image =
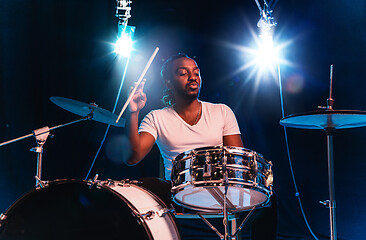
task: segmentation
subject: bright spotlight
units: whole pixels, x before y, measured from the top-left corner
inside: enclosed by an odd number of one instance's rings
[[[133,45],[133,36],[135,31],[135,27],[133,26],[131,26],[119,24],[118,27],[118,39],[115,45],[115,52],[119,55],[126,57],[128,57],[129,56],[131,51],[132,51]]]
[[[273,64],[276,64],[278,59],[278,49],[275,48],[273,42],[272,35],[266,34],[261,34],[263,35],[259,35],[258,48],[256,52],[256,63],[264,68],[269,68],[273,66]]]

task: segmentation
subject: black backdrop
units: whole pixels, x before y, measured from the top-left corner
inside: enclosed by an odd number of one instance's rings
[[[161,107],[162,84],[159,78],[159,72],[162,62],[169,56],[180,51],[196,57],[204,80],[201,100],[227,103],[237,115],[246,148],[258,151],[274,164],[275,188],[279,201],[279,233],[283,236],[310,236],[303,221],[296,199],[287,158],[283,130],[279,123],[281,111],[278,83],[266,74],[258,84],[250,74],[252,69],[237,71],[245,62],[244,53],[232,46],[250,46],[253,41],[252,31],[257,32],[258,10],[254,1],[228,1],[222,2],[190,1],[136,1],[132,3],[132,17],[128,23],[136,26],[135,49],[131,57],[118,111],[124,103],[128,86],[137,79],[156,46],[161,48],[147,74],[147,87],[148,103],[142,115],[153,109]],[[79,118],[49,102],[50,96],[61,96],[88,103],[95,102],[101,107],[112,110],[126,61],[115,57],[112,51],[117,32],[117,20],[114,14],[115,1],[84,1],[78,0],[56,1],[32,1],[6,0],[0,2],[0,117],[0,143],[18,137],[44,126],[50,127]],[[366,110],[365,77],[364,73],[366,28],[366,2],[341,0],[335,1],[296,1],[280,0],[275,9],[274,14],[278,23],[275,36],[280,42],[288,42],[283,54],[291,64],[281,68],[284,91],[285,115],[317,110],[317,105],[324,105],[329,93],[329,65],[334,64],[334,109]],[[335,156],[335,185],[337,205],[337,223],[339,239],[362,239],[366,232],[365,228],[366,216],[364,184],[366,165],[366,154],[364,148],[366,128],[357,128],[337,131],[334,138]],[[288,129],[290,150],[293,158],[294,171],[309,222],[316,233],[329,236],[329,211],[318,202],[328,199],[326,150],[326,135],[319,130]],[[46,141],[44,153],[43,179],[84,179],[107,126],[96,122],[82,122],[51,132],[56,136]],[[34,187],[34,177],[36,169],[36,155],[28,150],[35,145],[34,139],[30,138],[0,148],[0,211],[4,211],[18,198]],[[141,164],[127,168],[122,162],[123,157],[129,150],[124,128],[112,128],[90,176],[98,173],[102,179],[134,179],[159,176],[159,155],[156,148]]]

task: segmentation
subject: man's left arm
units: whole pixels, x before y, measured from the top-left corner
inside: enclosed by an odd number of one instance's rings
[[[241,136],[240,134],[233,134],[235,135],[231,135],[223,136],[223,145],[226,146],[242,147],[244,146],[242,141]]]
[[[228,106],[224,105],[223,106],[223,110],[224,121],[223,140],[223,144],[224,146],[243,147],[243,143],[241,137],[241,135],[237,120],[234,113]]]

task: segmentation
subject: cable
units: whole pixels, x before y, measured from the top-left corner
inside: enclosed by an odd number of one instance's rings
[[[314,239],[319,240],[313,232],[307,220],[302,204],[295,177],[291,158],[290,153],[288,141],[287,129],[286,126],[283,126],[284,130],[285,140],[287,153],[291,174],[294,185],[295,191],[295,196],[297,197],[299,204],[300,209],[304,220],[307,227]],[[280,96],[281,106],[282,118],[286,117],[285,116],[283,98],[282,83],[280,67],[280,64],[277,60],[277,66],[279,85]]]
[[[108,125],[103,138],[98,149],[94,158],[87,174],[84,180],[87,180],[94,165],[101,149],[104,144],[106,138],[109,131],[111,125],[109,123]],[[116,113],[115,112],[121,93],[122,89],[125,79],[130,58],[131,57],[128,57],[126,63],[124,71],[119,88],[117,95],[112,113]]]

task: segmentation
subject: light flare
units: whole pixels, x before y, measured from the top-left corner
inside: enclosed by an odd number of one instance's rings
[[[122,37],[118,39],[115,45],[115,53],[122,56],[127,57],[129,56],[133,46],[133,42],[131,38],[128,36],[122,36]]]
[[[130,26],[121,24],[118,27],[118,38],[115,44],[115,48],[114,52],[119,55],[126,57],[129,57],[131,52],[133,49],[133,38],[135,30],[135,28],[134,26]]]

